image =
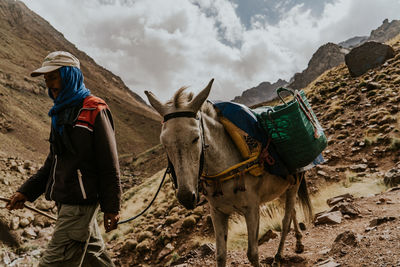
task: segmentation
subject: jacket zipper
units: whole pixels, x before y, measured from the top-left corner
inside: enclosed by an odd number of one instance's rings
[[[81,171],[78,168],[78,178],[81,191],[83,198],[83,199],[87,199],[87,198],[84,186],[83,184]]]
[[[53,175],[52,173],[53,182],[50,193],[50,198],[52,201],[52,197],[55,183],[55,176],[57,164],[57,153],[55,156],[55,163],[53,169]]]

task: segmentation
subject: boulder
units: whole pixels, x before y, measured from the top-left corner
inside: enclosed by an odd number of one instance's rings
[[[388,45],[376,42],[370,41],[372,42],[367,42],[362,45],[351,50],[345,57],[345,62],[347,66],[352,77],[356,77],[361,75],[365,73],[369,70],[376,67],[381,65],[387,60],[395,56],[395,53],[392,47]]]

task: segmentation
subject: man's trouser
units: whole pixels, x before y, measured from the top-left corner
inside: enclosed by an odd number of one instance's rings
[[[87,206],[59,204],[58,207],[58,218],[56,222],[54,232],[46,250],[45,250],[38,266],[41,267],[59,267],[66,266],[70,267],[91,266],[95,267],[114,266],[111,259],[105,251],[105,246],[98,227],[96,216],[98,209],[98,205],[85,205]]]

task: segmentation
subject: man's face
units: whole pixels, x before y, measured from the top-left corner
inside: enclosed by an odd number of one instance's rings
[[[60,92],[62,88],[62,82],[59,70],[56,70],[49,73],[44,74],[44,77],[46,85],[51,91],[54,98],[55,99],[56,99]]]

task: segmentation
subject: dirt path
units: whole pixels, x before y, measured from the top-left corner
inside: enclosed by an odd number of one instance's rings
[[[366,266],[400,266],[400,219],[399,215],[400,205],[400,190],[399,189],[367,197],[355,199],[353,203],[359,209],[360,213],[359,217],[352,219],[343,219],[340,224],[332,225],[322,225],[316,226],[310,225],[307,230],[303,231],[303,240],[305,247],[305,252],[302,254],[294,254],[294,248],[295,240],[293,232],[288,235],[284,252],[284,266]],[[272,262],[272,258],[278,246],[279,238],[276,238],[266,243],[262,244],[259,248],[260,259],[263,264],[267,265]],[[204,257],[196,255],[184,262],[181,266],[192,266],[196,267],[205,266],[213,266],[215,262],[213,253],[210,253]],[[251,266],[247,259],[245,251],[229,251],[228,255],[227,266]],[[338,235],[347,231],[351,231],[346,233],[347,240],[334,242]],[[372,220],[380,218],[382,223],[374,227],[369,227]]]

